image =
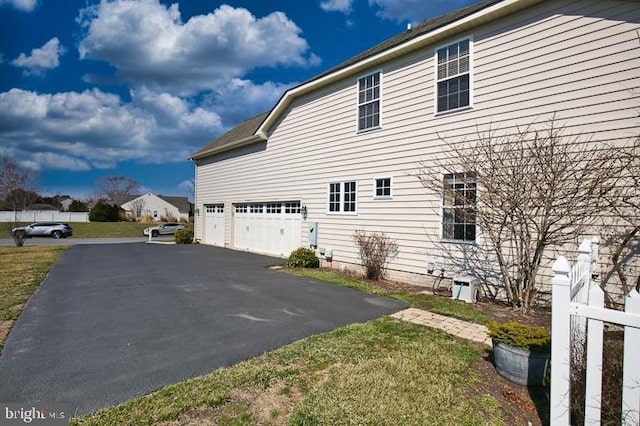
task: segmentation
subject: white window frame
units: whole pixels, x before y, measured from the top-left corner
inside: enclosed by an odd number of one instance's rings
[[[382,176],[380,177],[375,177],[373,180],[373,199],[376,200],[389,200],[393,198],[393,178],[390,176]],[[385,179],[389,179],[389,195],[379,195],[377,194],[378,186],[378,182],[379,180],[383,180]]]
[[[346,179],[327,183],[327,214],[336,215],[336,214],[345,215],[357,215],[358,201],[358,185],[357,180],[353,179]],[[345,211],[345,184],[352,182],[355,186],[354,192],[355,198],[353,211]],[[339,210],[331,211],[331,185],[339,185]]]
[[[381,69],[379,69],[357,77],[356,82],[356,133],[364,133],[379,129],[382,127],[382,113],[383,81],[383,73]],[[378,125],[361,129],[360,128],[360,107],[365,104],[372,103],[372,101],[361,103],[360,100],[360,81],[375,74],[379,74],[378,92],[378,96],[377,100],[378,104]]]
[[[475,226],[475,235],[473,240],[469,239],[461,239],[449,238],[445,236],[445,209],[455,209],[454,205],[446,205],[445,189],[444,186],[446,182],[447,176],[452,175],[456,176],[463,175],[465,179],[469,173],[465,172],[457,172],[455,173],[447,173],[442,175],[443,191],[441,199],[440,233],[441,241],[462,244],[476,244],[479,238],[480,231],[476,215]],[[477,177],[474,178],[475,188],[475,202],[477,208],[478,202],[479,185],[478,182]],[[455,230],[453,232],[455,236]]]
[[[474,90],[474,44],[473,35],[469,35],[438,46],[434,50],[433,58],[434,66],[433,77],[434,75],[434,98],[433,100],[434,116],[444,115],[473,108]],[[458,74],[441,79],[438,78],[438,50],[442,49],[466,40],[468,40],[469,44],[469,68],[468,72]],[[438,82],[448,80],[464,75],[465,74],[469,74],[469,104],[461,107],[439,111],[438,110]]]

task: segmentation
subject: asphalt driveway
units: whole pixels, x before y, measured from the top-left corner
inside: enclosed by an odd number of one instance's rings
[[[69,247],[27,304],[11,332],[0,357],[0,402],[47,403],[62,402],[71,404],[77,413],[87,413],[148,393],[165,385],[210,372],[302,338],[352,323],[365,321],[403,309],[405,305],[399,302],[270,270],[267,266],[282,263],[280,259],[201,245],[160,245],[139,243],[106,245],[77,245]]]

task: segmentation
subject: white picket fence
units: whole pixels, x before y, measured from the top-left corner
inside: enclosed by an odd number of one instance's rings
[[[586,338],[586,360],[585,425],[600,424],[601,420],[602,372],[603,352],[603,322],[613,323],[624,327],[624,336],[622,424],[638,426],[640,422],[640,361],[631,359],[640,353],[640,294],[634,290],[625,298],[625,312],[604,308],[604,292],[593,278],[596,271],[598,246],[597,242],[584,239],[578,250],[578,259],[572,267],[564,256],[560,256],[553,265],[552,292],[552,329],[551,408],[550,413],[551,425],[570,425],[570,379],[572,338]]]
[[[89,214],[86,212],[71,212],[49,211],[43,211],[33,210],[31,211],[20,211],[16,212],[12,211],[0,211],[0,222],[42,222],[46,221],[57,222],[89,222]]]

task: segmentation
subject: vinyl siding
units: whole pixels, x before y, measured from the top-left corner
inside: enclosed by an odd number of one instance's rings
[[[503,134],[530,123],[543,127],[554,116],[565,127],[565,136],[587,135],[592,142],[609,141],[624,143],[637,133],[640,102],[640,45],[637,32],[640,28],[640,3],[631,1],[548,1],[538,5],[373,68],[294,100],[271,131],[266,145],[260,149],[242,148],[236,153],[225,153],[225,160],[207,159],[197,162],[197,202],[202,212],[202,204],[226,202],[226,243],[232,243],[232,202],[300,200],[308,209],[301,245],[306,245],[307,222],[319,222],[318,247],[333,248],[335,261],[350,264],[359,263],[352,235],[356,229],[384,232],[399,243],[400,252],[389,269],[404,273],[425,274],[427,262],[451,266],[447,273],[455,274],[449,256],[459,256],[461,250],[472,250],[474,246],[440,242],[440,196],[423,188],[415,176],[421,161],[428,165],[436,156],[447,156],[447,144],[475,140],[478,134],[491,128]],[[452,113],[434,114],[434,49],[468,36],[472,38],[472,108]],[[357,78],[381,70],[381,129],[357,133]],[[357,180],[357,214],[327,214],[328,182]],[[392,177],[392,200],[373,200],[375,177]],[[202,214],[196,220],[196,238],[202,238]]]

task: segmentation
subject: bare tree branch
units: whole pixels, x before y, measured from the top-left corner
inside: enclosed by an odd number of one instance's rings
[[[526,312],[530,309],[538,291],[538,274],[546,249],[574,240],[576,235],[597,223],[610,206],[606,197],[614,193],[621,180],[621,163],[616,153],[581,136],[566,136],[553,117],[546,128],[536,128],[529,126],[500,134],[496,131],[477,132],[477,140],[470,142],[455,143],[441,138],[451,153],[436,160],[436,166],[422,162],[418,176],[424,187],[447,197],[448,186],[443,186],[443,174],[466,172],[477,176],[478,188],[477,202],[465,213],[473,217],[480,229],[478,246],[485,244],[494,254],[508,302]]]

